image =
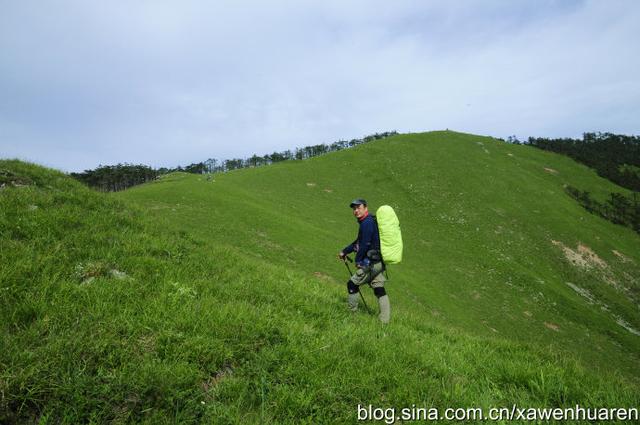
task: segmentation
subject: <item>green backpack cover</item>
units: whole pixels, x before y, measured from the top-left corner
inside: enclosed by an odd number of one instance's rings
[[[379,231],[382,257],[385,264],[397,264],[401,262],[402,258],[403,245],[399,221],[392,207],[387,205],[383,205],[378,208],[376,212],[376,219]]]

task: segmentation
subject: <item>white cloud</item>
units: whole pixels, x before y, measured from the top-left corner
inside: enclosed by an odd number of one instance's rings
[[[5,5],[0,20],[0,122],[0,153],[4,156],[20,156],[68,170],[78,170],[116,162],[142,162],[158,166],[184,164],[212,157],[242,156],[355,137],[382,130],[419,131],[445,128],[504,137],[510,135],[576,136],[594,130],[636,133],[640,94],[639,64],[640,4],[633,1],[543,2],[471,1],[449,2],[355,2],[169,2],[22,2]]]

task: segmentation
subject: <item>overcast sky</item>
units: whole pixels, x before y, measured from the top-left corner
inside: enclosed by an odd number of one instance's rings
[[[558,136],[578,137],[588,130],[640,135],[640,1],[516,1],[390,1],[386,0],[338,1],[196,1],[126,0],[92,1],[0,0],[0,158],[17,157],[67,171],[77,171],[120,162],[143,163],[157,167],[183,165],[212,158],[244,157],[343,139],[357,138],[379,131],[412,132],[449,129],[499,137]]]

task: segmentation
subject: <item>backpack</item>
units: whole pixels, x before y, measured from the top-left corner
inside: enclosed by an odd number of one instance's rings
[[[382,257],[385,264],[396,264],[401,263],[403,247],[401,232],[399,221],[392,207],[387,205],[383,205],[376,210],[376,220],[379,232]]]

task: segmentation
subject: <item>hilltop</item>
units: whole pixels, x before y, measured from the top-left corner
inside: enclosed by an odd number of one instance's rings
[[[0,167],[15,181],[0,192],[2,260],[2,288],[3,352],[0,356],[1,421],[92,421],[315,422],[354,422],[357,403],[379,406],[495,407],[512,406],[638,406],[640,241],[630,228],[617,226],[583,210],[563,189],[565,184],[589,189],[595,197],[622,190],[571,159],[525,146],[511,145],[484,137],[448,132],[397,136],[320,157],[214,175],[213,180],[180,172],[118,194],[94,193],[60,173],[15,161],[0,161]],[[390,203],[401,220],[405,242],[405,262],[390,269],[391,325],[385,328],[364,312],[352,315],[345,308],[346,271],[334,255],[356,235],[348,204],[355,197],[365,197],[373,208]],[[376,305],[370,291],[364,291],[370,305]]]

